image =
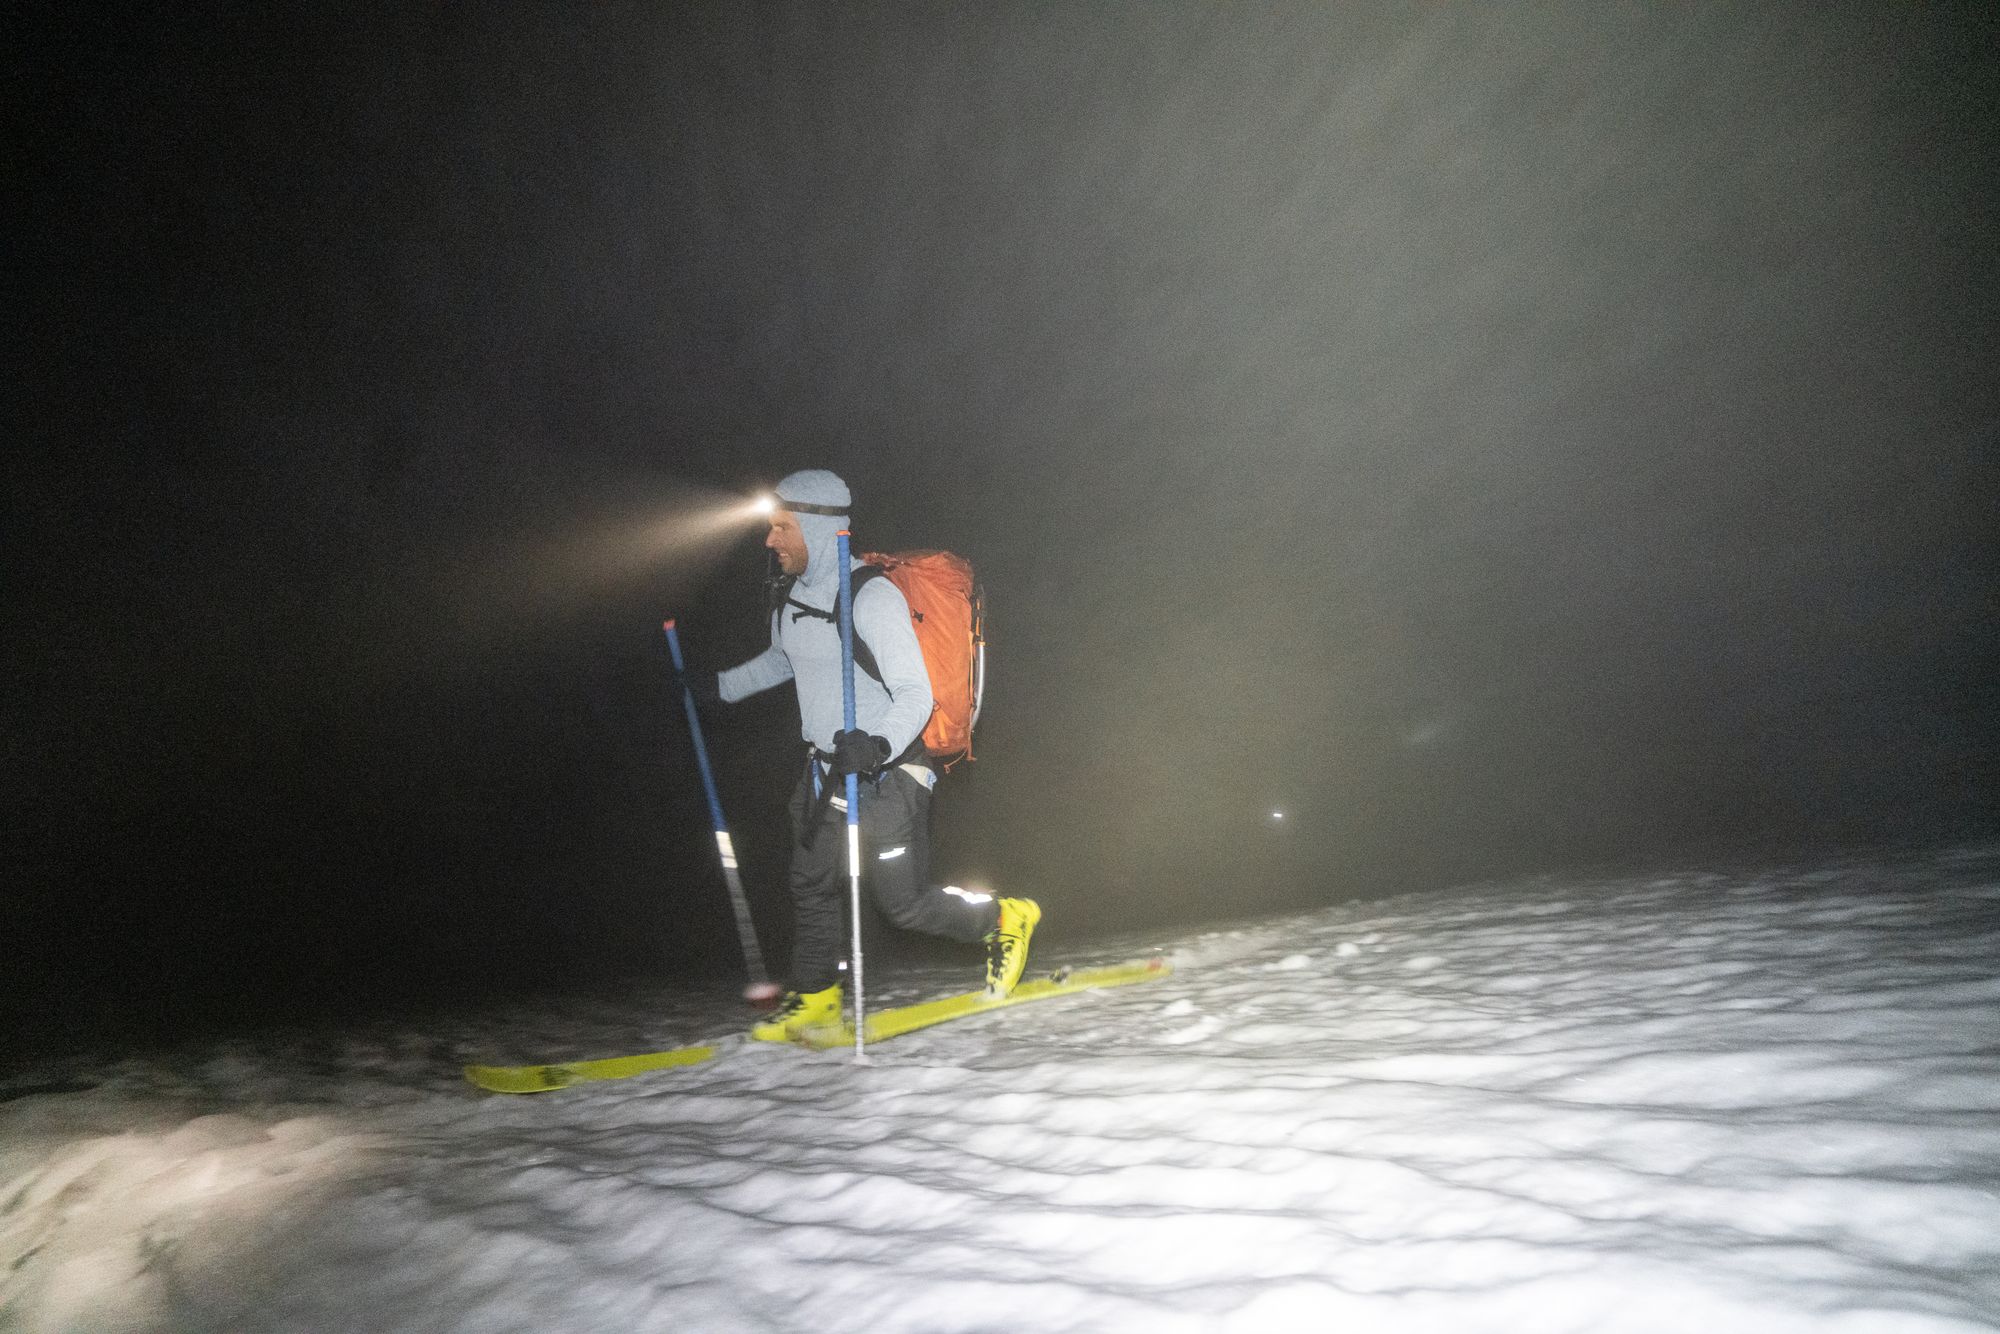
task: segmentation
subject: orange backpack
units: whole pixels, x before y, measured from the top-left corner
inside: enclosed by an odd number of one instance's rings
[[[982,703],[985,657],[983,630],[983,594],[968,560],[948,551],[911,551],[896,553],[861,553],[860,559],[887,576],[906,598],[933,690],[934,708],[921,736],[926,751],[948,770],[960,758],[972,760],[972,733]],[[857,582],[873,573],[857,571]]]

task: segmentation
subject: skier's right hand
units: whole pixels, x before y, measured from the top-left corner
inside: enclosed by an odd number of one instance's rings
[[[723,702],[719,692],[718,673],[691,668],[676,673],[680,687],[692,694],[697,703],[704,707],[718,706]]]

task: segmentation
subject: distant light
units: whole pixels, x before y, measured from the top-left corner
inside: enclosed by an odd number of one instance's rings
[[[1273,811],[1271,814],[1271,819],[1275,821],[1282,821],[1284,818],[1284,812],[1280,811]]]

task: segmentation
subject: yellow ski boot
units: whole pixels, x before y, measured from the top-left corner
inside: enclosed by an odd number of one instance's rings
[[[806,993],[788,992],[778,1007],[769,1018],[753,1026],[749,1035],[753,1040],[783,1042],[795,1040],[803,1030],[815,1027],[837,1025],[841,1022],[842,987],[836,984],[821,991]]]
[[[996,999],[1009,995],[1018,983],[1026,967],[1030,938],[1041,917],[1041,910],[1035,900],[1002,897],[999,901],[999,920],[996,928],[985,937],[987,948],[986,980],[987,994]]]

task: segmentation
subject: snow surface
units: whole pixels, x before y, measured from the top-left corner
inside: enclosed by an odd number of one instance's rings
[[[1538,879],[1366,903],[1174,941],[1129,940],[1072,952],[1077,960],[1167,950],[1180,969],[1170,980],[967,1020],[878,1046],[866,1067],[844,1053],[738,1046],[710,1065],[525,1098],[485,1095],[460,1082],[459,1063],[606,1056],[715,1036],[741,1023],[729,1000],[662,994],[462,1020],[451,1032],[349,1034],[211,1046],[176,1058],[54,1067],[14,1082],[0,1108],[0,1327],[25,1330],[820,1331],[1949,1331],[2000,1327],[2000,848],[1908,860],[1602,881]],[[875,1005],[956,988],[962,979],[937,973],[874,978]]]

